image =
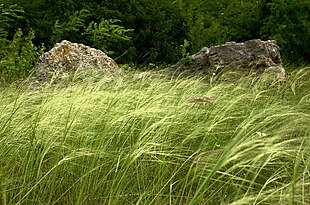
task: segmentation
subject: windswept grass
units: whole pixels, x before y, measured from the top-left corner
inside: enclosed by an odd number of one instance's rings
[[[96,83],[81,83],[64,87],[52,87],[37,91],[13,86],[0,90],[0,204],[93,204],[108,204],[112,205],[135,204],[180,204],[229,204],[233,205],[252,204],[310,204],[310,91],[310,73],[308,67],[294,73],[282,84],[263,77],[247,76],[239,76],[233,73],[226,73],[219,79],[190,78],[186,79],[167,79],[133,74],[114,80],[104,79]],[[203,102],[192,102],[187,99],[199,96],[209,96],[213,103]]]

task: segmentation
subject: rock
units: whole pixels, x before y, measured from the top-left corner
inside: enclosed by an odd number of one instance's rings
[[[256,39],[254,40],[250,40],[242,43],[230,42],[223,45],[202,48],[199,52],[187,58],[182,59],[175,65],[171,69],[177,72],[189,71],[192,72],[200,71],[207,74],[211,72],[217,71],[223,68],[245,68],[249,70],[253,68],[258,69],[267,68],[271,67],[279,69],[279,73],[283,71],[282,63],[279,48],[275,41],[270,40],[266,41]]]
[[[37,63],[34,73],[30,76],[29,81],[30,85],[41,85],[49,83],[57,83],[63,81],[69,80],[73,78],[77,78],[82,80],[88,77],[93,77],[101,79],[103,76],[110,75],[117,75],[121,74],[121,71],[116,63],[113,59],[109,57],[103,52],[99,50],[86,46],[82,44],[72,43],[66,40],[64,40],[58,43],[49,51],[40,56]]]

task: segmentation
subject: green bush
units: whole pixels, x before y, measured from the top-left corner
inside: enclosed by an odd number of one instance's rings
[[[24,36],[22,30],[18,29],[13,38],[7,45],[5,48],[6,52],[5,56],[1,59],[0,64],[0,69],[1,73],[5,78],[10,79],[14,79],[18,77],[27,76],[33,68],[39,56],[43,51],[43,46],[40,51],[33,43],[32,41],[34,37],[34,32],[29,32],[28,36]]]
[[[261,30],[261,36],[265,39],[269,38],[277,41],[281,48],[281,52],[284,58],[290,62],[301,63],[304,61],[309,61],[310,51],[310,15],[309,17],[310,9],[310,2],[308,1],[292,0],[288,1],[282,0],[276,0],[278,1],[273,1],[267,4],[267,8],[269,12],[268,18],[265,18],[264,24]]]
[[[86,30],[88,23],[86,22],[90,20],[91,15],[90,11],[83,9],[82,10],[73,12],[72,15],[70,15],[68,19],[65,19],[57,20],[53,28],[53,33],[52,40],[53,44],[58,43],[62,40],[69,40],[74,42],[78,42],[82,40],[84,38],[83,37],[82,33]]]
[[[99,24],[91,20],[92,15],[91,12],[85,9],[75,12],[69,16],[69,19],[60,21],[58,20],[56,21],[53,29],[53,42],[56,43],[62,40],[67,40],[88,45],[102,50],[113,57],[118,57],[114,55],[116,52],[111,49],[113,49],[124,42],[132,39],[126,34],[132,31],[132,29],[126,29],[122,26],[116,24],[122,21],[114,19],[102,20]]]
[[[22,29],[18,28],[10,40],[9,31],[12,30],[10,22],[14,21],[14,19],[23,19],[19,14],[24,12],[21,8],[15,5],[5,8],[3,4],[0,7],[0,21],[1,25],[0,34],[0,73],[2,81],[10,81],[22,76],[24,77],[28,75],[30,71],[34,68],[34,65],[39,55],[39,54],[43,52],[43,46],[39,48],[33,44],[33,40],[35,36],[33,31],[31,31],[26,35],[24,35]]]
[[[89,40],[92,46],[100,49],[107,53],[108,55],[112,55],[116,52],[111,50],[109,49],[112,48],[116,46],[117,45],[121,44],[125,41],[131,40],[127,33],[131,32],[134,30],[132,29],[126,29],[122,26],[116,24],[122,21],[114,19],[110,19],[108,20],[103,20],[98,24],[92,21],[89,25],[84,33],[85,37],[89,36]]]
[[[70,0],[66,1],[58,0],[49,1],[41,0],[1,0],[7,5],[12,5],[11,10],[15,15],[0,15],[0,23],[5,18],[11,20],[0,28],[0,36],[4,36],[10,33],[9,39],[11,40],[17,28],[21,28],[27,34],[31,27],[37,36],[33,40],[36,46],[40,46],[43,41],[49,50],[55,43],[65,39],[86,44],[104,50],[120,63],[155,64],[176,63],[182,56],[182,50],[180,46],[186,38],[190,43],[187,52],[193,54],[202,48],[224,43],[228,41],[240,42],[252,39],[276,39],[281,48],[281,52],[285,62],[298,64],[309,63],[310,47],[309,15],[310,11],[310,2],[305,0],[273,0],[250,0],[246,1],[234,0],[178,0],[174,1],[160,0],[142,0],[138,1],[122,0],[114,0],[96,1],[86,0],[76,1]],[[17,2],[27,11],[23,13],[21,8],[16,6]],[[22,14],[24,23],[18,18]],[[1,45],[4,38],[0,38]],[[130,32],[132,28],[134,32]]]

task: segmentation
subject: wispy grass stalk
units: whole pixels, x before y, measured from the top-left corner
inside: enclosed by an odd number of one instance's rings
[[[40,90],[32,90],[25,87],[8,86],[0,91],[0,204],[185,204],[310,204],[309,144],[310,120],[309,68],[304,68],[288,77],[284,83],[255,76],[241,76],[235,73],[226,73],[211,82],[203,78],[186,78],[172,79],[134,74],[112,80],[107,78],[95,83],[89,82],[76,83],[65,86],[53,86]],[[213,103],[201,101],[189,102],[189,98],[207,96]]]

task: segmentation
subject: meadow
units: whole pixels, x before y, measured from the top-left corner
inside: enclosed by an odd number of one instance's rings
[[[163,77],[134,72],[113,79],[105,78],[97,82],[86,81],[63,86],[51,86],[38,90],[31,90],[24,82],[1,86],[0,94],[0,205],[54,205],[58,204],[75,205],[108,205],[141,204],[167,205],[222,204],[233,205],[260,204],[281,205],[310,204],[310,68],[306,67],[295,71],[282,83],[267,76],[247,75],[227,71],[220,76],[204,77]],[[211,97],[212,102],[189,100],[203,96]]]

